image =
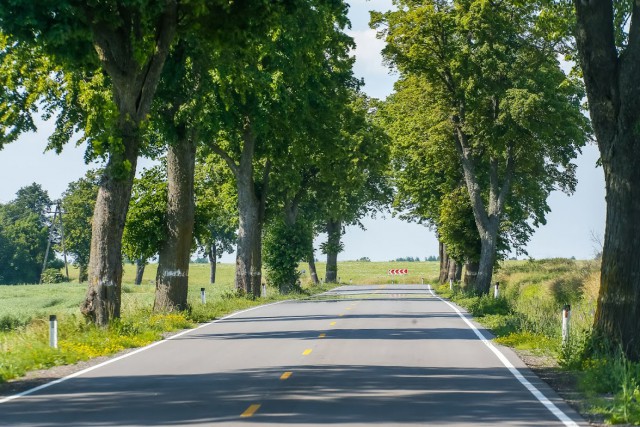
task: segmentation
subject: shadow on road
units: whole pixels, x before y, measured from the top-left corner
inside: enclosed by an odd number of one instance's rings
[[[437,425],[477,422],[487,425],[499,425],[508,419],[510,423],[525,425],[550,425],[551,416],[541,405],[532,403],[530,396],[505,369],[420,368],[397,366],[312,366],[305,365],[259,370],[244,370],[217,374],[140,376],[97,378],[75,378],[42,392],[41,399],[36,396],[0,405],[0,426],[120,426],[131,425],[154,426],[213,424],[226,421],[239,425],[247,421],[260,424],[279,425],[298,423],[320,424],[383,423],[398,425],[405,423],[426,423]],[[254,402],[263,405],[252,418],[240,418],[240,414]],[[280,381],[279,376],[286,370],[294,373],[287,381]]]

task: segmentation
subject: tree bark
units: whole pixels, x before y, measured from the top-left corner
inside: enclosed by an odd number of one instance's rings
[[[476,283],[479,267],[479,263],[474,261],[466,261],[465,266],[464,281],[463,281],[465,289],[470,289],[474,290],[477,289]]]
[[[463,270],[461,262],[456,262],[456,269],[454,279],[455,282],[460,282],[462,277],[462,270]]]
[[[449,268],[447,274],[447,281],[456,281],[460,280],[456,278],[458,273],[458,269],[461,264],[456,262],[456,261],[451,258],[449,258]]]
[[[122,150],[112,150],[102,177],[94,210],[87,293],[81,308],[82,313],[98,325],[106,326],[111,319],[120,317],[122,268],[122,237],[142,136],[141,125],[147,118],[156,89],[177,28],[177,1],[166,0],[156,26],[155,39],[156,45],[149,57],[141,64],[136,43],[142,42],[138,29],[142,27],[137,14],[122,16],[123,24],[115,30],[111,24],[97,18],[90,22],[95,48],[102,66],[111,79],[114,102],[118,110],[117,136],[122,143]],[[92,10],[88,8],[87,13],[91,16]]]
[[[124,156],[112,155],[109,160],[97,196],[92,223],[92,236],[89,266],[89,284],[86,296],[80,311],[97,325],[106,326],[111,319],[120,317],[121,300],[122,262],[122,235],[125,223],[138,154],[140,139],[136,132],[132,132],[125,139],[125,151]],[[131,167],[125,179],[118,179],[113,170],[128,161]]]
[[[328,242],[327,258],[325,279],[326,283],[337,283],[337,263],[338,249],[340,245],[340,241],[342,232],[342,224],[341,220],[329,220],[327,224]]]
[[[188,131],[181,129],[177,143],[169,146],[167,157],[168,188],[166,238],[159,252],[159,260],[156,278],[156,288],[154,306],[154,311],[161,312],[168,312],[187,309],[189,263],[192,246],[195,207],[194,192],[194,180],[196,144]]]
[[[489,191],[487,204],[483,201],[482,192],[476,171],[476,162],[471,151],[470,144],[462,125],[464,121],[464,107],[460,107],[459,116],[454,118],[454,122],[456,129],[454,136],[455,144],[462,164],[464,177],[471,203],[475,221],[481,240],[481,252],[477,276],[473,282],[474,291],[481,294],[488,293],[490,288],[496,251],[499,227],[506,198],[511,189],[511,181],[514,170],[515,159],[512,148],[507,147],[505,171],[501,183],[498,174],[498,160],[492,157],[489,163]]]
[[[136,274],[134,282],[135,285],[141,285],[143,278],[143,277],[147,262],[143,259],[140,259],[136,260]]]
[[[227,163],[235,177],[237,185],[239,218],[236,260],[236,267],[235,288],[256,296],[260,296],[262,280],[262,231],[265,219],[266,205],[270,171],[270,161],[266,160],[261,184],[255,181],[253,164],[256,146],[256,137],[250,117],[245,117],[242,133],[243,145],[239,164],[225,151],[215,143],[210,148]]]
[[[448,274],[450,261],[448,254],[446,251],[446,246],[443,242],[439,242],[439,254],[440,264],[439,283],[442,284],[446,282]]]
[[[630,359],[636,361],[640,360],[640,279],[640,220],[640,170],[637,166],[637,160],[640,156],[640,29],[640,5],[634,1],[628,36],[628,44],[619,55],[615,42],[612,1],[587,1],[574,0],[577,19],[576,40],[588,98],[590,114],[601,156],[605,179],[607,211],[601,269],[601,284],[594,324],[595,333],[614,345],[619,345]]]
[[[216,278],[217,256],[217,250],[215,242],[210,244],[207,254],[210,266],[210,284],[214,284]]]
[[[312,247],[311,252],[308,261],[310,276],[313,284],[315,285],[319,284],[319,282],[315,261],[315,255]]]

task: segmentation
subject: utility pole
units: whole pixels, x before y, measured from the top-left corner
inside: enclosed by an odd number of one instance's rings
[[[49,238],[47,243],[47,247],[45,253],[40,280],[40,284],[42,284],[44,272],[45,272],[51,245],[54,237],[54,232],[56,229],[56,220],[58,217],[60,230],[59,231],[61,236],[61,243],[63,252],[63,256],[65,265],[65,271],[67,280],[69,280],[68,266],[67,259],[65,244],[64,239],[64,228],[62,218],[63,212],[60,205],[60,200],[57,200],[55,203],[54,215],[51,224],[49,228]]]

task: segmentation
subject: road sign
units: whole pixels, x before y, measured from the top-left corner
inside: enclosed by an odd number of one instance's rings
[[[388,275],[407,275],[408,273],[408,269],[392,269],[388,270]]]

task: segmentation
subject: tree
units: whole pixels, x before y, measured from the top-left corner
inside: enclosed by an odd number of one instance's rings
[[[572,192],[575,185],[575,166],[570,162],[587,139],[588,125],[580,110],[581,86],[575,79],[568,78],[560,68],[552,45],[537,30],[536,24],[540,16],[535,3],[505,2],[500,8],[486,7],[482,1],[456,1],[452,3],[435,0],[429,2],[399,1],[399,11],[373,15],[372,26],[381,28],[379,35],[388,41],[384,54],[390,65],[398,68],[405,75],[415,74],[427,80],[434,96],[429,114],[442,117],[440,121],[452,136],[481,243],[476,290],[485,293],[489,290],[498,244],[498,237],[505,212],[513,205],[514,211],[531,218],[534,225],[544,221],[544,215],[549,209],[545,199],[554,188]]]
[[[268,22],[268,28],[242,43],[217,52],[214,76],[222,110],[217,120],[221,126],[212,133],[208,147],[223,158],[233,173],[237,184],[239,217],[236,268],[236,287],[254,295],[259,295],[262,275],[262,232],[266,219],[266,208],[274,162],[287,160],[283,155],[305,130],[313,117],[311,108],[320,78],[329,70],[341,70],[334,66],[346,58],[353,41],[341,31],[346,25],[346,5],[342,2],[326,2],[307,0],[296,2],[296,7],[285,7]],[[306,28],[302,34],[297,30],[302,27]]]
[[[178,25],[178,9],[176,0],[167,0],[161,3],[144,1],[135,3],[116,1],[93,3],[29,1],[17,1],[0,7],[0,26],[11,42],[30,46],[39,45],[46,56],[55,60],[68,76],[68,81],[88,80],[97,90],[92,92],[93,100],[86,97],[77,100],[73,108],[81,112],[80,120],[72,121],[74,125],[81,121],[84,125],[85,137],[91,140],[91,146],[108,159],[100,183],[92,225],[92,241],[89,268],[89,285],[82,311],[97,324],[106,325],[111,318],[119,317],[122,269],[121,258],[121,241],[137,159],[143,142],[143,130],[161,73]],[[66,117],[63,113],[57,124],[63,125]],[[99,105],[96,97],[102,97]],[[58,135],[66,133],[62,129]]]
[[[204,97],[201,91],[200,76],[207,73],[194,66],[194,55],[207,55],[203,52],[195,52],[192,46],[196,44],[197,38],[178,40],[166,63],[154,110],[158,119],[156,125],[163,141],[168,145],[166,157],[167,186],[166,191],[164,237],[160,242],[154,306],[154,311],[167,311],[187,309],[189,263],[192,249],[195,208],[194,186],[195,161],[198,131],[200,122],[198,112],[203,103],[196,101]]]
[[[321,200],[327,200],[320,209],[324,226],[328,236],[327,242],[322,244],[321,249],[327,256],[325,279],[329,283],[337,281],[337,254],[343,250],[341,239],[346,224],[361,225],[360,219],[386,207],[391,199],[391,190],[389,180],[389,139],[378,122],[376,114],[379,108],[378,102],[358,93],[353,96],[350,107],[346,112],[342,122],[341,136],[344,140],[339,154],[330,161],[333,173],[318,191]]]
[[[0,241],[2,245],[0,252],[0,273],[1,283],[9,284],[24,283],[39,283],[46,249],[50,234],[49,228],[50,222],[47,216],[47,212],[51,204],[48,193],[42,189],[40,185],[34,183],[29,186],[19,189],[14,200],[4,205],[0,205]]]
[[[166,237],[165,232],[167,197],[167,188],[166,167],[162,164],[148,169],[144,170],[140,177],[134,180],[132,188],[132,194],[125,227],[123,234],[123,254],[130,260],[136,263],[137,269],[135,283],[140,285],[147,261],[156,255]]]
[[[210,283],[215,283],[216,277],[216,264],[219,258],[226,252],[232,252],[237,239],[236,233],[238,221],[236,184],[230,171],[216,155],[207,155],[196,164],[196,190],[195,225],[194,234],[197,245],[206,256],[210,265]]]
[[[579,62],[585,82],[590,114],[600,153],[600,160],[604,170],[606,189],[607,210],[601,272],[601,286],[595,318],[595,332],[620,346],[631,360],[640,360],[640,341],[636,333],[640,327],[640,283],[638,279],[640,272],[636,254],[640,251],[640,230],[637,219],[640,214],[640,171],[635,161],[640,155],[640,135],[638,131],[640,120],[640,25],[640,9],[636,3],[606,0],[597,2],[573,2],[576,14],[575,36]]]
[[[74,257],[74,264],[79,268],[79,282],[87,281],[91,241],[91,223],[98,190],[98,181],[101,171],[89,170],[85,176],[69,184],[61,199],[61,207],[63,212],[62,219],[65,235],[65,249]]]

